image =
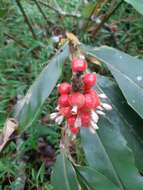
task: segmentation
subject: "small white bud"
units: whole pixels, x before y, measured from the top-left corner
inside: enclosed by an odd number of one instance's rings
[[[50,114],[50,119],[53,120],[58,116],[58,112],[55,112]]]
[[[97,106],[97,110],[98,109],[102,111],[104,110],[103,107],[99,106]]]
[[[91,118],[96,124],[98,122],[99,118],[99,117],[96,112],[92,110],[91,113]]]
[[[98,97],[105,99],[109,98],[103,93],[98,95],[100,96]]]
[[[81,126],[81,120],[78,116],[75,122],[75,126],[76,128],[80,128]]]
[[[99,129],[99,128],[95,122],[91,121],[90,123],[92,128],[96,129],[94,130],[98,129]]]
[[[106,103],[103,103],[101,104],[104,109],[108,110],[112,110],[112,106],[111,105]]]
[[[55,120],[55,121],[59,126],[61,124],[64,118],[61,114],[60,116],[58,116]]]
[[[98,110],[96,110],[96,113],[100,115],[104,115],[106,114],[102,111]]]

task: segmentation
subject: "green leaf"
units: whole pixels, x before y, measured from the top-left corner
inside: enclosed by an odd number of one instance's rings
[[[65,190],[78,190],[80,189],[79,186],[76,175],[75,171],[71,163],[66,157],[64,153],[60,153],[62,154],[58,155],[55,165],[53,169],[53,172],[51,178],[51,182],[54,188],[54,190],[60,190],[58,189]]]
[[[85,18],[89,18],[90,14],[91,15],[95,8],[95,2],[92,2],[87,4],[82,8],[81,13],[81,15]]]
[[[129,149],[125,140],[119,131],[115,128],[114,124],[110,121],[110,119],[106,117],[101,119],[98,125],[100,129],[99,128],[98,133],[94,134],[90,133],[88,129],[86,131],[85,129],[81,130],[81,137],[82,143],[86,158],[88,162],[89,166],[95,169],[103,174],[117,186],[122,190],[126,189],[127,190],[142,190],[143,188],[143,178],[140,176],[138,171],[136,167],[135,168],[134,159],[131,150]]]
[[[105,176],[96,170],[88,167],[78,167],[77,169],[80,174],[80,177],[87,188],[88,189],[93,190],[97,189],[98,190],[103,190],[107,189],[114,190],[121,190]]]
[[[41,107],[52,91],[56,84],[59,77],[61,73],[61,69],[63,64],[69,55],[69,51],[68,44],[67,44],[62,48],[61,48],[57,54],[56,54],[43,71],[42,71],[40,75],[35,81],[28,91],[26,95],[17,105],[15,109],[16,111],[14,115],[14,116],[19,122],[20,126],[20,130],[24,130],[29,126],[30,126],[37,116],[41,108]]]
[[[86,46],[83,46],[84,51],[92,56],[96,57],[100,60],[104,62],[108,67],[112,73],[116,80],[124,95],[127,100],[129,105],[143,118],[143,69],[143,60],[137,59],[127,54],[116,49],[104,46],[100,48],[94,48]]]
[[[143,15],[143,0],[125,0],[125,1],[133,6],[139,13]]]
[[[105,93],[108,97],[108,103],[112,105],[113,109],[112,111],[107,113],[107,115],[112,122],[116,128],[116,130],[118,130],[122,132],[122,134],[126,139],[128,143],[128,145],[132,150],[134,154],[136,163],[137,166],[140,171],[143,172],[143,163],[141,159],[142,156],[143,158],[143,136],[142,119],[138,116],[136,112],[133,111],[127,103],[122,94],[119,88],[115,82],[111,79],[104,77],[98,76],[98,85],[97,90],[103,93]]]
[[[0,17],[4,17],[6,15],[7,11],[6,9],[0,9]]]

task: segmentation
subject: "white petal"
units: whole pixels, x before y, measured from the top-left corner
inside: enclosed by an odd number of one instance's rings
[[[58,116],[55,120],[56,123],[60,125],[62,122],[64,118],[61,114],[60,116]]]
[[[96,110],[96,113],[100,115],[104,115],[106,114],[102,111],[98,110]]]
[[[58,116],[58,112],[55,112],[50,114],[50,119],[53,120]]]
[[[92,120],[90,123],[92,128],[96,129],[94,130],[98,129],[99,129],[99,128],[96,123],[95,124]]]
[[[104,110],[103,107],[99,106],[96,108],[103,111]]]
[[[107,99],[108,97],[103,93],[98,95],[100,98]]]
[[[92,110],[91,113],[91,118],[96,124],[98,122],[99,118],[99,117],[96,112]]]
[[[107,110],[112,110],[112,106],[111,105],[106,103],[102,103],[101,105],[103,105],[101,106]]]
[[[76,128],[80,128],[81,126],[81,120],[78,116],[75,122],[75,126]]]

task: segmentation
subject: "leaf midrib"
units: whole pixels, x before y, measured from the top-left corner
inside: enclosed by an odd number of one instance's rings
[[[68,177],[65,161],[66,163],[65,158],[65,156],[63,154],[62,158],[63,156],[62,162],[63,160],[63,168],[64,174],[65,182],[67,189],[67,190],[71,190],[70,185],[68,179],[67,175]]]

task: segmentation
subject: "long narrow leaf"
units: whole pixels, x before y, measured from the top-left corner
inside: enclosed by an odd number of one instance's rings
[[[118,130],[122,132],[122,134],[126,139],[128,143],[128,145],[133,151],[138,169],[142,172],[143,172],[143,161],[139,158],[143,157],[143,135],[142,120],[133,109],[130,108],[122,94],[118,86],[114,80],[106,77],[100,76],[98,76],[98,84],[96,89],[101,93],[105,93],[108,97],[108,103],[112,104],[113,109],[112,111],[107,113],[108,118],[110,119],[116,128],[116,130]]]
[[[54,187],[55,190],[60,190],[58,189],[65,190],[78,190],[80,189],[77,179],[75,171],[71,163],[66,157],[64,154],[65,153],[61,153],[57,158],[57,160],[53,169],[52,177],[51,178],[51,182]]]
[[[127,54],[116,49],[105,46],[98,48],[94,48],[87,46],[83,46],[84,51],[88,54],[94,57],[96,57],[100,60],[104,62],[108,67],[112,73],[116,80],[124,95],[127,100],[129,105],[143,118],[143,69],[143,60],[137,59]]]
[[[113,123],[111,122],[109,118],[102,118],[99,123],[100,130],[99,128],[98,134],[92,134],[87,130],[85,130],[85,129],[81,131],[81,135],[82,143],[86,158],[90,167],[94,168],[98,171],[102,173],[104,175],[109,179],[117,186],[122,190],[142,190],[143,188],[143,178],[140,176],[138,171],[135,165],[133,157],[131,150],[127,147],[127,144],[125,140],[121,134],[115,127]]]
[[[69,55],[69,50],[68,45],[67,43],[64,47],[59,50],[59,51],[48,64],[45,69],[44,69],[40,75],[33,84],[28,91],[26,95],[17,105],[15,109],[16,111],[14,115],[14,117],[18,120],[20,125],[20,129],[23,130],[29,126],[30,125],[31,125],[35,118],[38,114],[40,109],[44,102],[48,97],[52,91],[56,84],[59,77],[61,73],[61,69],[63,64]]]
[[[139,13],[143,15],[143,0],[123,0],[125,1],[133,6]]]

